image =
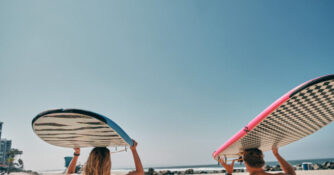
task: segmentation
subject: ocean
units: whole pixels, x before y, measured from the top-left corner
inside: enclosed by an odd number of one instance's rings
[[[217,164],[199,165],[193,165],[175,166],[155,167],[144,167],[145,171],[148,171],[149,168],[153,168],[156,171],[166,171],[168,170],[172,172],[175,171],[185,171],[189,169],[192,169],[197,172],[204,171],[209,172],[220,171],[224,169],[222,166]],[[292,165],[295,166],[304,162],[309,162],[313,164],[322,164],[326,162],[334,162],[334,158],[326,158],[322,159],[309,159],[295,160],[291,160],[287,161]],[[117,169],[118,168],[111,170],[115,172],[126,173],[133,170],[133,168],[121,168]],[[235,169],[245,169],[245,165],[243,163],[241,164],[235,162]],[[39,173],[60,173],[65,171],[63,170],[48,170],[50,171],[45,171]],[[276,161],[268,161],[267,160],[266,165],[273,166],[280,164]]]
[[[217,164],[201,165],[192,165],[178,166],[158,167],[151,167],[156,171],[166,171],[168,170],[173,172],[174,171],[184,171],[189,169],[193,169],[193,170],[198,172],[203,171],[211,172],[216,171],[220,171],[224,169],[222,166]],[[334,158],[326,158],[324,159],[309,159],[295,160],[291,160],[287,161],[292,165],[295,166],[303,163],[304,162],[309,162],[313,164],[322,164],[326,162],[334,162]],[[235,166],[234,164],[235,169],[245,169],[245,167],[244,163],[241,164],[237,162],[235,162]],[[273,166],[278,165],[280,164],[276,161],[268,161],[267,160],[266,165]],[[149,167],[147,167],[146,166],[145,171],[147,171]],[[123,171],[125,170],[129,171],[129,169],[123,169]],[[122,171],[122,169],[120,169],[117,171]]]

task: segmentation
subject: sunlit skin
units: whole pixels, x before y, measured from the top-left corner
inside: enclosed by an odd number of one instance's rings
[[[285,173],[267,173],[261,168],[255,168],[248,165],[246,161],[245,164],[246,168],[250,175],[289,175],[296,175],[296,174],[293,167],[285,160],[279,155],[278,150],[277,148],[273,148],[272,152],[280,164],[281,167],[284,172]],[[227,164],[223,159],[220,159],[218,160],[225,169],[228,174],[232,174],[235,160],[233,160],[231,164]]]
[[[138,154],[136,148],[138,144],[137,142],[133,140],[134,144],[134,145],[130,147],[134,159],[136,170],[128,173],[128,175],[142,175],[144,174],[144,170]],[[72,174],[75,173],[75,170],[77,162],[79,156],[77,156],[75,155],[72,160],[70,164],[66,173],[66,175]],[[79,155],[80,153],[80,148],[74,148],[74,150],[75,154]]]

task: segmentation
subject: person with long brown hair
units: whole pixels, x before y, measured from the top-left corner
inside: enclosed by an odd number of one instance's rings
[[[84,166],[82,175],[110,175],[111,173],[111,161],[110,152],[108,148],[104,147],[95,147],[90,153],[90,154]],[[133,140],[134,144],[134,145],[130,147],[130,148],[132,152],[136,168],[136,170],[129,173],[127,174],[130,175],[143,175],[144,173],[143,167],[136,149],[137,145],[138,145],[136,141]],[[76,165],[78,158],[80,154],[80,148],[74,148],[75,153],[66,173],[67,175],[75,173]]]

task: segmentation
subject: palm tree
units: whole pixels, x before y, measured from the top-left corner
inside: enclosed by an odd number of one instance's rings
[[[8,175],[9,174],[12,167],[14,163],[15,159],[16,156],[18,155],[22,155],[23,153],[24,152],[17,149],[14,148],[10,149],[7,153],[8,170],[7,168]],[[23,162],[20,158],[21,161],[19,161],[19,164],[21,164],[23,169]]]
[[[8,164],[7,172],[9,175],[11,167],[13,166],[14,158],[9,157],[7,160]]]
[[[23,169],[24,168],[24,164],[22,159],[18,159],[18,163],[20,168]]]

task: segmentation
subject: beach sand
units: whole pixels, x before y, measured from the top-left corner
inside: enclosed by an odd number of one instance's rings
[[[297,175],[334,175],[334,170],[314,170],[306,171],[298,170],[300,171],[296,171]],[[9,175],[29,175],[31,174],[25,173],[12,173]],[[226,175],[223,173],[218,173],[216,174],[199,174],[202,175]],[[248,175],[248,173],[233,173],[233,175]],[[43,175],[63,175],[61,174],[56,174],[49,173],[45,174],[40,174]],[[123,174],[115,173],[118,175],[122,175]],[[199,175],[198,173],[197,175]]]

